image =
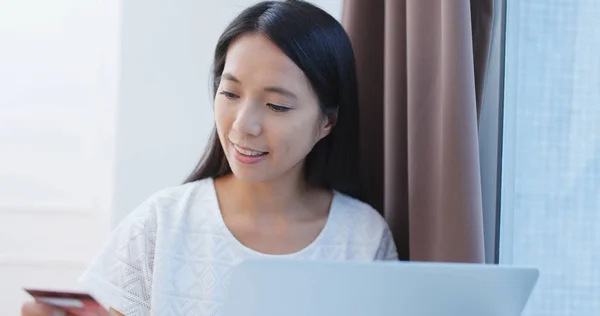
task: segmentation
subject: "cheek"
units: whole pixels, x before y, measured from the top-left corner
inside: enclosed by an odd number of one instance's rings
[[[277,144],[281,151],[282,156],[294,160],[294,162],[301,160],[310,152],[318,140],[318,123],[315,123],[317,119],[307,115],[301,119],[298,117],[292,118],[288,120],[277,122],[277,127],[270,130],[278,131],[275,133],[271,133],[270,137],[269,137],[272,142]]]
[[[221,102],[217,101],[215,101],[214,106],[214,118],[218,133],[222,137],[223,132],[224,132],[229,124],[229,116],[230,116],[226,110],[226,107]]]
[[[217,135],[218,135],[222,148],[224,149],[227,156],[229,155],[227,149],[229,145],[229,133],[231,124],[230,121],[231,114],[227,110],[227,106],[219,102],[215,102],[214,109],[214,117]]]

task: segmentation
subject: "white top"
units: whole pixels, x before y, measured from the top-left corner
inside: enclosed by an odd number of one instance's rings
[[[326,225],[316,239],[305,248],[295,253],[286,255],[267,255],[250,249],[237,240],[225,225],[219,206],[213,180],[206,179],[162,190],[152,196],[138,207],[117,226],[102,250],[79,280],[103,305],[112,307],[126,315],[205,315],[218,316],[232,268],[246,259],[271,257],[315,260],[353,260],[364,261],[397,259],[397,252],[388,227],[382,216],[367,204],[335,191]]]

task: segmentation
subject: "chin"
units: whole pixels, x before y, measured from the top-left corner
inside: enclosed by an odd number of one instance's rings
[[[258,183],[267,182],[269,179],[265,176],[264,172],[248,170],[239,170],[243,168],[238,168],[232,167],[232,173],[235,177],[237,179],[244,182],[253,183]]]
[[[229,160],[229,165],[231,169],[233,176],[238,179],[245,182],[254,183],[267,182],[269,179],[268,173],[266,170],[265,166],[253,165],[246,165],[234,160],[234,161]]]

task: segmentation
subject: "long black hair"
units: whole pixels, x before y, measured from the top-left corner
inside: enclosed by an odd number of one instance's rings
[[[362,198],[359,182],[359,157],[358,146],[359,138],[357,81],[354,55],[350,40],[341,24],[337,20],[321,9],[307,2],[295,0],[285,1],[264,1],[245,9],[229,24],[219,39],[215,49],[212,76],[213,99],[216,94],[224,67],[228,48],[232,41],[243,34],[252,33],[259,33],[266,36],[277,46],[304,72],[317,96],[323,113],[335,123],[330,134],[319,141],[313,148],[305,160],[305,179],[309,185],[335,190],[357,198]],[[206,153],[186,182],[190,182],[208,178],[215,178],[228,174],[231,170],[215,128],[214,127]]]

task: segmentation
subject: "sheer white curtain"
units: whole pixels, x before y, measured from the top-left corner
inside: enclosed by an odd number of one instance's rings
[[[600,18],[600,2],[596,0],[507,0],[506,61],[503,137],[500,244],[500,262],[521,265],[534,265],[541,269],[541,277],[524,315],[600,315]]]

